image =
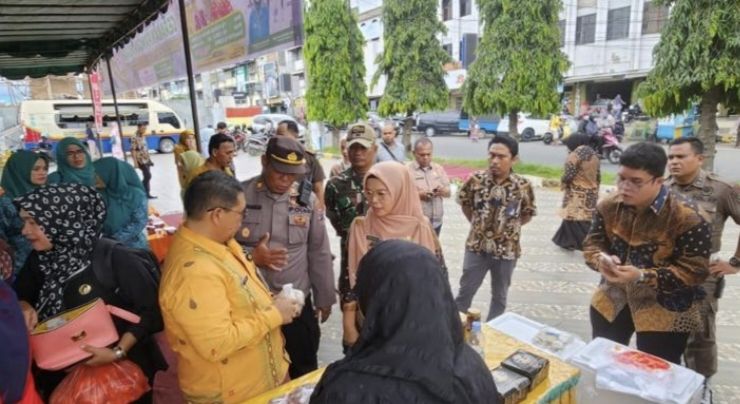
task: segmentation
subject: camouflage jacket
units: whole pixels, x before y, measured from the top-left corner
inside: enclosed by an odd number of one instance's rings
[[[364,216],[367,210],[367,202],[363,192],[363,176],[355,173],[351,167],[339,175],[330,179],[326,185],[325,196],[326,215],[341,239],[341,260],[339,284],[339,291],[344,301],[353,300],[352,296],[347,296],[352,293],[349,286],[348,263],[348,234],[350,226],[354,219],[359,216]]]

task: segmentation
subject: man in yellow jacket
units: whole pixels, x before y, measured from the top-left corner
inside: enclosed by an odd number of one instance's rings
[[[185,193],[184,202],[187,219],[178,231],[166,259],[160,291],[160,303],[164,319],[167,338],[178,359],[178,373],[179,383],[187,401],[191,403],[237,403],[276,387],[286,381],[289,363],[280,329],[281,325],[290,323],[302,310],[296,301],[281,297],[273,298],[268,288],[257,275],[251,257],[245,256],[240,245],[232,238],[240,227],[247,202],[241,186],[238,181],[222,172],[210,171],[194,179]]]

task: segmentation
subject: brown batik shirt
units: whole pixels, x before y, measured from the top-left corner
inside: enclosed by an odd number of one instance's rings
[[[519,258],[521,251],[520,243],[522,219],[536,215],[535,197],[531,184],[527,179],[513,173],[500,184],[496,183],[492,175],[487,170],[476,172],[467,180],[458,193],[457,200],[460,205],[472,211],[471,228],[466,243],[466,250],[477,253],[484,253],[489,254],[496,258],[511,260]]]
[[[610,283],[603,278],[591,301],[591,306],[611,323],[625,307],[630,310],[636,331],[673,332],[692,332],[700,326],[699,302],[706,295],[700,285],[708,275],[708,268],[711,245],[711,227],[699,214],[696,207],[682,197],[675,195],[665,185],[651,206],[641,211],[624,204],[616,192],[599,203],[588,235],[583,245],[586,262],[592,269],[598,270],[600,252],[617,256],[624,265],[632,265],[644,271],[644,281],[625,284]]]
[[[575,221],[591,221],[598,199],[600,180],[600,160],[591,147],[583,145],[577,148],[569,154],[565,164],[565,169],[561,181],[561,187],[564,192],[563,204],[561,214],[564,220]]]

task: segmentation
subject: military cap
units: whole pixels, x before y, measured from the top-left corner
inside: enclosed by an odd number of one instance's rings
[[[357,123],[350,126],[347,131],[347,147],[350,147],[354,144],[360,144],[366,148],[372,147],[375,143],[376,133],[372,126],[366,123]]]
[[[270,165],[275,168],[278,172],[290,174],[305,174],[304,151],[300,144],[292,138],[284,136],[273,136],[268,142],[266,149],[265,155]]]

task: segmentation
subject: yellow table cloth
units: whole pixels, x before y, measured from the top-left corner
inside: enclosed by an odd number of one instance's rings
[[[580,376],[580,370],[564,362],[556,357],[538,349],[532,345],[522,342],[486,325],[483,325],[485,361],[490,370],[498,367],[502,361],[519,349],[525,350],[549,360],[550,364],[548,377],[531,391],[522,403],[531,404],[576,404],[576,385]]]
[[[520,348],[548,359],[550,363],[549,376],[533,390],[529,394],[522,403],[529,404],[576,404],[575,387],[580,376],[580,371],[576,368],[567,364],[556,357],[546,353],[526,343],[519,341],[484,324],[483,328],[484,340],[485,362],[490,369],[498,367],[503,360]],[[245,404],[266,404],[271,400],[288,394],[295,389],[305,384],[317,384],[326,369],[322,368],[267,392],[248,400]]]
[[[306,384],[317,384],[326,369],[322,368],[305,375],[297,379],[293,380],[274,389],[252,398],[246,401],[245,404],[266,404],[271,400],[290,393],[295,389]]]

